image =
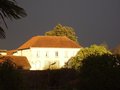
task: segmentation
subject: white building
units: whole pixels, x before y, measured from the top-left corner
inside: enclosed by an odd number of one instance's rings
[[[1,50],[0,48],[0,55],[7,55],[6,51],[7,53],[7,50]]]
[[[71,57],[76,55],[76,53],[80,50],[81,46],[68,38],[64,36],[36,36],[34,37],[33,37],[22,45],[16,50],[15,51],[13,54],[13,55],[20,56],[26,56],[31,66],[31,70],[42,70],[50,68],[61,68]]]

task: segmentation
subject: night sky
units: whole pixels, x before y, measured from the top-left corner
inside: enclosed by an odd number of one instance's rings
[[[79,40],[80,44],[85,47],[85,46],[89,46],[92,44],[99,44],[104,43],[108,44],[109,47],[112,48],[120,44],[120,0],[16,0],[18,1],[18,5],[24,8],[28,15],[28,16],[19,20],[15,20],[11,21],[7,20],[8,27],[8,31],[6,28],[6,39],[4,39],[0,40],[0,49],[8,49],[8,50],[17,48],[33,36],[38,35],[44,35],[44,33],[52,29],[59,23],[66,26],[70,26],[74,28]]]

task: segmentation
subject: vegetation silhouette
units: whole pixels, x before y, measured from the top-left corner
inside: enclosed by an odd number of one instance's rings
[[[113,90],[119,90],[120,88],[120,84],[119,86],[120,80],[120,57],[119,55],[115,55],[105,54],[103,55],[91,55],[86,58],[82,61],[82,64],[80,68],[79,67],[80,74],[79,81],[80,79],[79,89],[86,90],[111,90],[115,89]]]
[[[88,56],[93,55],[97,56],[98,55],[109,54],[113,54],[102,45],[94,45],[96,44],[92,45],[89,47],[81,48],[79,52],[78,50],[78,54],[77,52],[76,56],[73,57],[69,59],[70,60],[66,63],[65,67],[67,68],[71,68],[76,69],[76,70],[80,68],[81,65],[81,61],[88,57]]]
[[[12,62],[11,58],[9,58],[1,57],[0,60],[2,60],[2,62],[0,64],[0,90],[21,90],[19,89],[21,84],[20,84],[22,81],[21,76],[19,71],[17,71],[17,67],[15,63]]]
[[[68,26],[63,26],[60,24],[57,25],[51,30],[45,33],[45,35],[50,36],[65,36],[74,41],[78,43],[78,39],[77,41],[78,37],[77,38],[76,34],[73,28]]]
[[[23,17],[27,16],[26,11],[25,13],[24,9],[17,5],[17,4],[16,0],[0,0],[0,18],[1,22],[3,22],[6,27],[7,28],[8,28],[6,22],[5,18],[6,19],[11,19],[9,20],[17,19],[21,19]],[[0,26],[0,38],[5,38],[6,36],[5,37],[5,32],[1,25]]]
[[[117,54],[120,55],[120,45],[117,46],[111,50],[113,54]]]

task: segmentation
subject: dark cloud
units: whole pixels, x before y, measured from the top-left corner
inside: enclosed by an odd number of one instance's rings
[[[88,46],[92,44],[99,44],[105,42],[111,47],[113,47],[120,43],[119,35],[120,33],[120,4],[119,6],[120,1],[118,0],[18,0],[18,4],[24,8],[28,14],[28,16],[27,17],[20,20],[14,21],[13,22],[7,21],[8,23],[9,28],[7,31],[6,29],[7,37],[5,40],[0,40],[1,43],[0,46],[1,49],[14,49],[18,47],[23,43],[30,38],[35,35],[43,35],[44,33],[45,32],[52,29],[56,24],[61,23],[61,24],[70,26],[74,28],[79,38],[79,42],[84,46]]]

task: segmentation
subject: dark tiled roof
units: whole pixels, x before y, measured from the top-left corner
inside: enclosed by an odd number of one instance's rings
[[[27,58],[23,56],[12,56],[12,55],[10,56],[11,55],[3,56],[3,58],[0,59],[2,63],[3,62],[3,60],[7,60],[7,59],[11,60],[12,62],[15,63],[18,67],[21,67],[26,70],[30,69],[31,66],[30,65]],[[4,59],[2,60],[2,59]]]

